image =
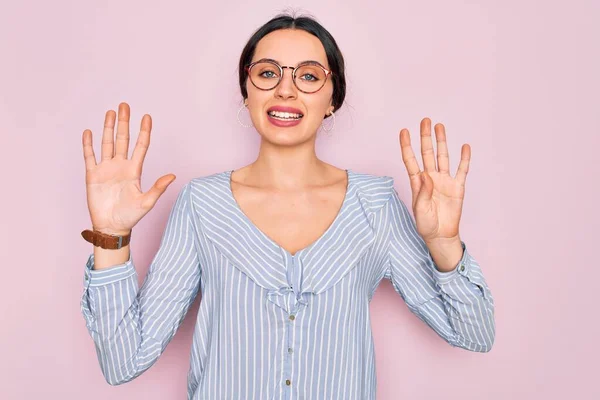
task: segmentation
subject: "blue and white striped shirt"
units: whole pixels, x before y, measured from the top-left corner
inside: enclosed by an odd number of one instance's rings
[[[292,255],[260,231],[240,209],[230,189],[231,171],[191,179],[180,191],[174,204],[157,252],[139,291],[133,260],[101,270],[93,270],[93,252],[87,260],[81,306],[87,328],[94,341],[102,373],[110,385],[118,385],[134,379],[155,363],[177,330],[200,289],[202,297],[194,331],[188,382],[188,399],[374,399],[376,391],[375,355],[369,314],[369,303],[380,281],[387,277],[412,312],[451,345],[478,352],[488,352],[495,338],[494,302],[479,265],[468,252],[463,241],[463,258],[451,272],[439,272],[404,203],[399,199],[391,177],[370,175],[348,170],[348,186],[342,206],[334,221],[318,240]]]

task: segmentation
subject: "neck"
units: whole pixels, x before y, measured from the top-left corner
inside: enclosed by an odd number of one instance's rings
[[[328,165],[317,158],[315,151],[314,140],[293,146],[279,146],[263,141],[256,160],[249,167],[244,177],[244,181],[250,184],[262,187],[269,187],[282,190],[296,190],[300,188],[314,185],[327,179]]]

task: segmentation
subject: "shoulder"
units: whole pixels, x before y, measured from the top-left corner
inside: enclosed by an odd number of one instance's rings
[[[351,183],[356,189],[356,193],[358,198],[366,212],[371,215],[376,213],[393,197],[394,189],[394,177],[383,175],[377,175],[353,171],[350,172]]]
[[[217,172],[207,175],[195,177],[190,179],[189,184],[193,187],[210,186],[211,184],[220,183],[227,179],[230,172],[229,170],[224,170],[226,171]]]
[[[181,187],[177,196],[176,202],[184,204],[189,202],[192,210],[221,201],[227,197],[228,185],[229,184],[228,171],[224,171],[204,176],[195,177],[191,178]]]
[[[211,195],[215,192],[221,192],[228,188],[229,182],[229,171],[222,171],[203,176],[194,177],[190,179],[186,186],[189,186],[189,190],[196,196]]]

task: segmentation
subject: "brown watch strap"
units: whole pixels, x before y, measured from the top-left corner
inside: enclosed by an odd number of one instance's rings
[[[107,234],[94,230],[93,231],[88,229],[81,232],[82,237],[87,241],[91,243],[95,246],[98,246],[105,249],[119,249],[129,244],[131,236],[131,232],[125,236],[111,235]]]

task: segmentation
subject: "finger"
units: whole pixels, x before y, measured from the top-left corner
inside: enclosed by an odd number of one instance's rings
[[[114,154],[113,139],[116,114],[112,109],[106,112],[103,131],[101,147],[101,161],[108,160],[112,159]]]
[[[82,144],[83,142],[83,154],[85,163],[86,171],[91,169],[96,166],[96,161],[94,152],[93,147],[92,134],[91,130],[87,129],[83,133]]]
[[[127,160],[128,153],[129,139],[130,138],[129,131],[130,109],[129,105],[123,102],[119,104],[118,114],[118,118],[116,138],[116,146],[115,157],[119,157]]]
[[[176,178],[174,174],[168,174],[158,179],[155,183],[143,196],[141,204],[142,208],[146,209],[150,209],[154,207],[160,196],[164,193],[166,189]]]
[[[132,161],[134,161],[138,167],[138,172],[140,176],[141,174],[142,167],[150,142],[150,134],[152,127],[152,120],[150,115],[146,114],[142,117],[142,119],[140,126],[140,131],[137,138],[136,145],[132,154]]]
[[[419,178],[420,170],[417,160],[411,147],[410,136],[410,132],[406,129],[402,129],[400,133],[400,141],[402,158],[405,165],[410,178]]]
[[[421,187],[420,176],[421,171],[416,158],[413,151],[411,147],[410,135],[408,129],[402,129],[400,132],[400,142],[402,158],[409,176],[409,180],[414,197]]]
[[[422,120],[420,125],[421,145],[421,152],[423,160],[424,170],[428,172],[433,172],[437,171],[432,140],[431,135],[431,123],[430,119],[426,117]]]
[[[437,163],[439,172],[443,174],[449,174],[449,157],[444,124],[439,123],[434,126],[436,136],[437,150]]]
[[[466,179],[469,169],[471,153],[470,145],[464,144],[461,149],[461,158],[456,176],[456,178],[461,185],[465,186]]]

